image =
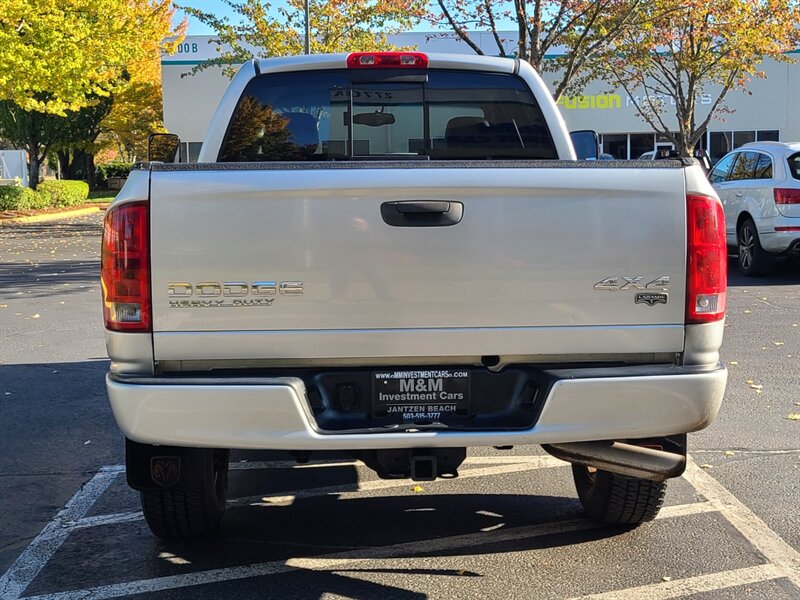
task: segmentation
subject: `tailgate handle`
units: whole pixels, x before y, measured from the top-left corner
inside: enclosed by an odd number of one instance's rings
[[[426,200],[386,202],[381,205],[381,214],[384,221],[389,225],[399,227],[431,227],[450,226],[459,223],[463,216],[463,204],[459,202]]]

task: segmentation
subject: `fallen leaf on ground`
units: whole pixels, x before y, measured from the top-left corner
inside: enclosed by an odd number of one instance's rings
[[[751,383],[750,388],[757,390],[759,390],[763,389],[763,385],[757,384],[752,384]]]
[[[418,493],[423,492],[424,490],[424,488],[422,486],[418,485],[414,485],[411,489],[413,492]]]
[[[745,313],[743,314],[748,314],[752,313],[752,311],[748,309],[747,309],[743,311]]]
[[[738,365],[738,362],[736,361],[729,361],[729,364],[732,365]]]
[[[37,313],[31,316],[32,319],[36,319],[40,318],[40,315]]]
[[[705,463],[700,465],[700,467],[704,469],[712,469],[713,467],[713,465],[711,464]]]
[[[7,304],[0,304],[0,309],[5,308],[9,307],[8,306]]]
[[[753,384],[755,382],[751,379],[749,379],[744,382],[749,385],[749,384]]]
[[[734,456],[736,452],[728,450],[724,452],[725,456]]]
[[[663,576],[661,581],[668,582],[672,580],[672,577],[668,576]]]
[[[784,342],[780,341],[773,341],[772,343],[777,346],[780,346],[784,345]]]
[[[800,413],[790,413],[786,418],[789,420],[798,421],[800,421]]]

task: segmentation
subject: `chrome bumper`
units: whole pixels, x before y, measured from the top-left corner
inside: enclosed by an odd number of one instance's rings
[[[291,450],[338,450],[523,445],[655,437],[695,431],[706,427],[716,417],[725,389],[727,371],[723,365],[711,367],[650,366],[561,370],[547,371],[555,377],[536,425],[527,430],[483,431],[401,431],[373,433],[327,433],[318,428],[309,409],[303,382],[296,378],[159,378],[125,377],[109,374],[106,381],[113,412],[119,427],[128,438],[137,442],[195,447]]]

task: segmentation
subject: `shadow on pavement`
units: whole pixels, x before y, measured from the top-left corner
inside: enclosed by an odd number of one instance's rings
[[[85,291],[86,287],[100,288],[100,262],[96,260],[77,260],[75,261],[56,261],[40,262],[35,264],[27,263],[0,263],[0,276],[3,280],[3,297],[10,299],[15,295],[24,294],[24,298],[37,298],[55,296],[66,296],[76,293]]]
[[[729,255],[728,260],[728,287],[752,287],[767,286],[796,285],[800,284],[800,259],[790,258],[782,258],[775,261],[772,271],[769,275],[762,277],[749,277],[744,275],[739,271],[738,264],[738,258],[734,255]]]

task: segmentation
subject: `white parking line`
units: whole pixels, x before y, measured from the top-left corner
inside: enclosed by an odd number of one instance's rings
[[[310,498],[336,494],[343,498],[352,497],[364,492],[403,487],[413,487],[414,482],[404,479],[393,479],[389,480],[373,480],[352,484],[348,484],[298,490],[293,492],[294,498]],[[458,480],[495,475],[501,475],[521,472],[525,471],[568,466],[567,463],[549,456],[538,456],[533,459],[510,464],[503,464],[489,467],[465,469],[460,470]],[[269,501],[269,496],[260,495],[244,498],[233,499],[230,504],[237,505],[243,505],[261,501]],[[429,482],[422,482],[422,486],[429,485],[435,487],[449,481],[446,479]],[[280,496],[282,501],[287,496]]]
[[[59,548],[73,530],[102,525],[108,525],[141,520],[142,516],[140,511],[88,517],[84,516],[114,481],[118,474],[124,473],[124,465],[105,466],[71,498],[65,506],[31,543],[0,579],[0,597],[4,600],[17,600]],[[462,470],[462,477],[476,477],[567,465],[549,456],[536,456],[503,457],[501,461],[489,460],[489,464],[502,463],[496,466]],[[299,491],[295,494],[300,497],[310,497],[335,493],[354,493],[352,484]],[[411,485],[405,480],[380,480],[359,483],[359,491],[369,491]],[[287,461],[272,461],[270,462],[236,463],[231,466],[235,469],[297,467],[295,463]],[[316,464],[329,465],[354,464],[355,463],[328,462],[307,464],[300,468],[308,468]],[[246,500],[259,501],[264,497],[260,496]],[[515,464],[504,464],[508,459],[513,459]],[[477,456],[479,460],[470,462],[488,462]]]
[[[25,600],[70,600],[77,598],[84,600],[100,600],[135,594],[141,594],[222,582],[286,573],[297,570],[332,570],[368,561],[435,553],[461,548],[509,542],[571,532],[602,528],[599,524],[583,519],[573,520],[507,529],[414,541],[392,545],[354,549],[312,557],[291,558],[284,561],[277,561],[190,573],[61,592],[30,597]],[[704,502],[663,508],[657,519],[662,519],[714,511],[717,509]]]
[[[74,525],[88,512],[98,499],[108,488],[121,471],[117,466],[112,467],[104,467],[71,498],[56,516],[40,533],[23,552],[0,579],[0,598],[7,600],[17,600],[63,543],[70,533]]]
[[[79,597],[85,600],[117,597],[131,594],[153,592],[290,572],[298,569],[329,570],[368,561],[441,552],[470,546],[518,541],[523,539],[598,528],[597,524],[581,519],[423,540],[387,546],[360,548],[313,557],[305,557],[135,581],[31,597],[30,600],[66,600]],[[782,578],[800,587],[800,553],[785,542],[758,517],[723,486],[689,459],[684,478],[708,501],[663,508],[658,519],[673,518],[718,511],[766,558],[768,564],[601,593],[586,597],[598,600],[626,600],[670,598]],[[142,512],[134,511],[88,517],[84,516],[124,469],[120,464],[103,468],[68,501],[66,505],[32,542],[0,580],[0,598],[17,600],[61,546],[72,530],[142,520]],[[487,464],[492,466],[461,469],[460,478],[492,476],[568,465],[548,455],[513,456],[469,457],[467,464]],[[359,493],[415,485],[407,480],[371,480],[354,484],[307,489],[295,492],[296,497],[314,497],[337,493],[343,498],[354,497]],[[340,466],[357,466],[357,462],[328,461],[298,465],[288,460],[231,464],[232,469],[305,468]],[[291,497],[257,496],[252,498],[236,499],[232,504],[245,504],[255,501],[285,501]],[[444,482],[432,482],[427,491],[432,491]]]
[[[784,577],[788,578],[794,585],[800,588],[800,553],[787,543],[766,525],[767,524],[748,508],[720,483],[700,468],[693,460],[689,459],[684,477],[693,487],[718,509],[723,516],[770,562],[780,569]]]
[[[612,591],[586,596],[579,596],[580,600],[658,600],[676,598],[707,592],[712,592],[728,588],[772,580],[784,577],[780,568],[773,564],[766,564],[757,566],[670,581],[661,581],[657,583],[622,590]]]
[[[228,506],[269,505],[285,505],[299,498],[309,498],[336,495],[343,499],[357,496],[361,493],[394,488],[411,487],[414,483],[404,479],[374,480],[357,483],[305,489],[295,491],[290,495],[258,495],[228,500]],[[569,466],[567,463],[549,456],[532,456],[530,457],[519,457],[525,460],[512,464],[505,464],[505,461],[490,461],[490,463],[500,462],[501,464],[489,467],[464,469],[460,471],[459,479],[516,473],[524,471]],[[139,520],[143,518],[141,510],[110,515],[93,516],[82,519],[74,525],[75,529],[103,525],[108,525]],[[447,480],[431,482],[432,487],[444,484]],[[264,465],[257,468],[269,468]],[[476,464],[485,464],[484,461]],[[271,463],[260,463],[266,465]]]

